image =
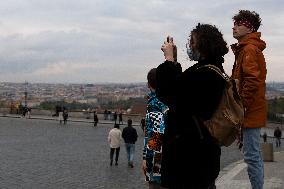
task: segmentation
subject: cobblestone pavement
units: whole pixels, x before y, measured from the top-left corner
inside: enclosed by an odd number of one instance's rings
[[[233,144],[229,147],[222,147],[221,166],[221,170],[225,168],[227,166],[239,160],[243,159],[243,156],[241,151],[237,149],[237,144]],[[271,136],[273,136],[273,132],[274,132],[273,128],[269,127],[270,128],[262,128],[261,131],[261,136],[265,130],[268,136],[267,139],[268,144],[269,143],[273,143],[273,151],[276,152],[284,151],[284,141],[283,137],[281,140],[282,146],[277,148],[276,147],[275,142],[275,138]],[[263,141],[264,140],[261,140],[261,144]],[[282,134],[283,132],[283,127],[282,129]]]
[[[136,151],[133,169],[127,167],[126,152],[123,144],[121,148],[118,166],[109,167],[109,146],[107,142],[107,135],[113,124],[100,124],[96,127],[92,127],[91,123],[70,122],[66,125],[59,125],[59,123],[53,120],[41,120],[20,118],[10,118],[0,117],[0,160],[1,164],[0,169],[0,188],[13,189],[18,188],[29,189],[33,188],[38,189],[44,188],[51,189],[59,188],[78,189],[90,188],[101,189],[144,189],[148,188],[145,182],[141,168],[143,137],[142,131],[140,127],[136,127],[139,137],[136,146]],[[234,145],[228,148],[222,148],[222,154],[221,169],[233,162],[240,160],[242,157],[241,153]]]
[[[109,167],[109,147],[107,141],[107,137],[108,131],[114,126],[105,124],[94,127],[86,123],[69,123],[65,126],[61,125],[54,121],[49,121],[25,119],[0,118],[0,147],[1,145],[0,160],[1,164],[0,169],[0,188],[13,189],[20,188],[27,189],[36,188],[34,189],[47,188],[53,189],[57,188],[80,189],[86,188],[107,189],[142,189],[147,188],[143,176],[141,169],[142,132],[140,127],[137,127],[139,138],[137,142],[135,160],[133,169],[127,167],[126,152],[124,146],[121,146],[121,150],[119,160],[119,166]]]

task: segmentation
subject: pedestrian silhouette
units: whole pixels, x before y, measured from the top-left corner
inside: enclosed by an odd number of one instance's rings
[[[264,132],[263,137],[264,143],[268,142],[267,141],[267,134],[268,133]]]
[[[119,124],[123,124],[122,113],[122,111],[120,111],[119,116]]]
[[[274,129],[274,136],[276,139],[276,147],[280,147],[281,145],[281,139],[282,133],[279,127],[276,127],[275,131]]]
[[[97,126],[98,121],[98,117],[96,111],[94,111],[94,126]]]
[[[117,119],[117,112],[115,110],[113,117],[115,123],[116,125]]]
[[[120,149],[120,145],[122,140],[122,134],[120,129],[119,128],[119,124],[115,124],[113,129],[111,129],[108,135],[108,141],[110,145],[110,166],[114,165],[113,164],[114,151],[116,154],[115,159],[115,163],[116,167],[118,165],[118,161]]]

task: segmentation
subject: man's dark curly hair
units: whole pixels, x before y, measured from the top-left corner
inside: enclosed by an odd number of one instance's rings
[[[261,24],[261,20],[262,21],[260,17],[259,18],[259,14],[254,11],[244,10],[239,10],[239,13],[235,15],[234,15],[232,19],[236,22],[242,21],[244,20],[249,22],[250,23],[251,23],[255,30],[256,31],[258,30]]]
[[[227,54],[229,50],[226,42],[223,38],[223,34],[216,28],[218,27],[208,24],[199,24],[191,31],[191,35],[195,33],[197,41],[196,47],[201,54],[203,56],[207,58],[215,58],[222,57],[226,54]]]

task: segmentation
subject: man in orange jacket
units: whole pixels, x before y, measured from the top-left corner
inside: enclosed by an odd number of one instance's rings
[[[234,23],[233,32],[233,37],[238,40],[238,43],[231,45],[233,51],[235,55],[235,61],[232,72],[232,78],[240,80],[240,92],[245,110],[245,118],[243,128],[243,147],[244,159],[248,166],[248,173],[252,188],[253,189],[263,189],[264,179],[263,161],[261,156],[260,145],[260,129],[266,126],[266,122],[267,106],[265,96],[266,85],[265,83],[267,70],[266,69],[266,63],[262,51],[265,49],[266,45],[264,41],[260,39],[261,33],[257,31],[261,23],[261,19],[257,13],[253,11],[241,10],[233,18]]]

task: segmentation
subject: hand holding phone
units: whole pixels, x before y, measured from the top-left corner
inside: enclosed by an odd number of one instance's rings
[[[177,48],[175,44],[174,45],[173,42],[173,37],[169,36],[167,38],[167,42],[170,43],[172,43],[173,45],[173,54],[174,62],[177,62]]]
[[[162,46],[161,50],[164,52],[165,59],[169,61],[171,61],[175,63],[177,59],[176,57],[177,53],[176,47],[173,42],[173,37],[169,36],[167,36],[166,40]]]

